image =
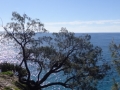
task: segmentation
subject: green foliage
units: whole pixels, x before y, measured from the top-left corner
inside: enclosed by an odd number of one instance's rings
[[[8,71],[6,72],[1,72],[0,75],[7,75],[11,77],[14,75],[12,71]]]
[[[111,56],[113,60],[113,64],[119,76],[120,74],[120,44],[118,44],[113,41],[110,43],[110,46]],[[113,83],[114,82],[112,86],[112,90],[120,90],[120,85],[119,81],[115,81],[115,79],[113,79]]]
[[[5,87],[4,90],[12,90],[11,87]]]
[[[110,44],[111,57],[113,58],[113,64],[115,68],[119,75],[120,75],[120,44],[113,43],[115,42],[113,40]],[[112,90],[119,90],[120,88],[119,84],[120,85],[119,83],[114,80],[116,79],[113,79],[114,84],[112,86]]]
[[[16,87],[14,87],[6,86],[6,88],[5,86],[3,90],[23,90]]]

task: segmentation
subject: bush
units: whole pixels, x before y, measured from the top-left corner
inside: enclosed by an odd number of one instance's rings
[[[10,63],[4,62],[5,63],[1,63],[0,66],[1,72],[11,71],[15,71],[15,65]]]
[[[23,76],[26,76],[27,74],[27,73],[26,69],[23,68],[18,65],[17,65],[10,63],[5,62],[0,64],[0,68],[1,72],[14,71],[12,72],[17,73]]]

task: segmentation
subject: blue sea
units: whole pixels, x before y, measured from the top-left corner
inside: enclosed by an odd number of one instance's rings
[[[102,52],[103,57],[108,63],[109,64],[111,65],[112,69],[110,70],[112,70],[109,76],[108,74],[104,79],[100,81],[97,87],[98,87],[98,90],[111,90],[111,88],[113,84],[113,78],[115,78],[117,82],[120,82],[120,77],[117,73],[112,64],[114,63],[112,62],[113,60],[111,57],[111,53],[109,49],[110,44],[113,40],[116,44],[120,44],[120,33],[89,33],[90,36],[91,34],[91,44],[92,42],[94,46],[98,46],[102,48],[103,54]]]
[[[103,58],[107,61],[109,65],[111,65],[112,68],[110,73],[103,79],[99,81],[97,86],[98,90],[111,90],[111,88],[113,84],[113,78],[115,78],[117,82],[120,82],[120,77],[117,73],[113,66],[113,64],[110,51],[109,48],[111,42],[113,41],[118,44],[120,44],[120,33],[77,33],[74,35],[78,36],[87,34],[91,35],[91,42],[94,46],[98,46],[101,47],[103,52],[102,51]],[[43,90],[69,90],[71,89],[66,89],[58,86],[56,87],[52,87],[52,88],[50,87]],[[37,37],[39,36],[39,32],[36,36]],[[55,77],[51,77],[53,78],[51,80],[55,79]],[[62,76],[59,78],[63,78]]]
[[[101,47],[103,52],[102,51],[103,58],[107,61],[110,66],[111,64],[112,70],[109,74],[110,75],[107,75],[104,79],[99,81],[97,86],[98,90],[111,90],[111,88],[113,84],[113,78],[115,78],[117,82],[120,82],[120,81],[119,77],[120,78],[116,71],[113,67],[113,64],[110,51],[109,48],[111,42],[113,41],[118,44],[120,44],[120,33],[76,33],[75,35],[77,36],[85,34],[87,34],[91,35],[91,42],[94,46],[98,46]],[[57,87],[53,87],[55,88],[47,88],[43,90],[70,90],[68,89],[67,89],[59,87],[59,88]],[[39,34],[36,35],[39,36]],[[63,78],[62,75],[61,78]],[[54,77],[53,78],[54,80]]]
[[[113,41],[118,44],[120,44],[120,33],[89,33],[87,34],[91,35],[91,42],[94,46],[98,46],[101,47],[103,52],[102,53],[103,57],[108,63],[109,64],[110,64],[112,68],[114,68],[113,65],[113,61],[112,63],[113,59],[111,57],[111,53],[109,47],[111,42]],[[98,85],[97,86],[98,90],[111,90],[111,88],[113,84],[113,78],[115,78],[118,83],[120,80],[120,78],[115,69],[112,69],[111,73],[109,74],[111,75],[107,75],[103,80],[99,81]]]
[[[109,46],[113,39],[115,43],[120,44],[120,33],[77,33],[74,35],[79,36],[84,34],[88,34],[91,35],[91,40],[90,40],[91,42],[94,46],[98,46],[102,48],[103,54],[102,52],[103,57],[108,63],[109,64],[112,66],[113,63],[112,62],[111,54],[109,48]],[[109,76],[108,74],[103,80],[99,81],[97,86],[98,90],[111,90],[111,88],[113,84],[113,79],[111,78],[115,78],[116,80],[116,81],[120,82],[120,75],[119,77],[115,69],[114,68],[111,70],[115,72],[111,72]],[[49,87],[43,90],[69,90],[71,89],[67,89],[57,86],[55,87]],[[53,77],[49,80],[51,81],[56,79],[56,77]],[[37,37],[41,35],[42,34],[37,33],[35,37]],[[61,78],[65,78],[62,76],[60,78],[59,76],[59,80]],[[46,35],[48,34],[43,34]]]

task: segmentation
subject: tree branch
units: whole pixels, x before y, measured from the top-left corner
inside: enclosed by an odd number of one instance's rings
[[[40,75],[42,71],[42,67],[40,63],[39,66],[40,64],[40,70],[38,74],[38,80],[39,82]]]
[[[4,29],[7,33],[9,35],[13,37],[12,38],[21,46],[23,45],[12,35],[10,34],[12,33],[9,33],[7,29],[4,27],[3,26]]]
[[[70,81],[72,79],[76,77],[74,76],[73,76],[69,78],[64,82],[66,83]]]
[[[55,73],[57,73],[66,69],[69,69],[67,68],[64,68],[60,69],[54,72]]]
[[[51,69],[50,68],[49,72],[47,72],[44,76],[39,82],[39,84],[43,83],[54,71]]]
[[[55,71],[59,69],[61,66],[62,68],[62,66],[64,63],[68,58],[71,53],[75,50],[75,45],[69,52],[67,56],[63,59],[59,66],[54,69]]]
[[[66,87],[64,88],[69,88],[69,85],[68,87],[66,83],[58,82],[52,82],[54,83],[50,83],[46,85],[41,86],[41,88],[44,88],[55,85],[60,85]]]

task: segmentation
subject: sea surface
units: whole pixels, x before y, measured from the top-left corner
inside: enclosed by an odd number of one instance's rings
[[[120,44],[120,33],[89,33],[90,36],[91,34],[91,44],[92,42],[94,46],[98,46],[101,47],[103,52],[102,53],[103,57],[108,63],[109,64],[110,64],[112,69],[110,70],[112,70],[109,76],[108,74],[104,79],[99,82],[98,87],[97,85],[98,90],[111,90],[111,88],[113,84],[113,79],[114,77],[116,81],[119,82],[120,82],[120,77],[116,71],[113,66],[113,60],[111,56],[111,53],[109,47],[111,42],[113,41],[117,44]]]
[[[109,74],[111,75],[108,75],[103,79],[98,82],[97,89],[100,90],[111,90],[111,88],[113,84],[113,79],[114,77],[116,81],[119,82],[120,82],[120,77],[117,73],[112,64],[113,64],[112,60],[113,61],[111,57],[111,53],[109,47],[111,42],[113,41],[118,44],[120,44],[120,33],[76,33],[76,36],[87,34],[91,35],[91,41],[90,39],[91,43],[95,46],[97,46],[101,47],[103,52],[102,51],[103,58],[107,61],[110,66],[111,64],[112,70]],[[59,87],[59,90],[67,90],[69,89],[61,88]],[[55,88],[52,88],[54,90],[58,90],[58,88],[54,87]],[[49,90],[50,88],[48,89],[46,90]]]
[[[113,62],[112,61],[111,54],[109,48],[111,42],[113,41],[118,44],[120,44],[120,33],[77,33],[74,35],[79,36],[84,34],[88,34],[91,35],[91,41],[90,39],[91,43],[95,46],[97,46],[101,47],[103,52],[102,53],[103,57],[108,63],[109,64],[112,66]],[[118,81],[119,83],[120,79],[120,75],[119,77],[117,73],[115,70],[116,69],[112,69],[114,72],[111,73],[111,75],[107,75],[103,80],[99,81],[98,85],[97,86],[98,90],[111,90],[111,88],[113,84],[113,79],[111,78],[115,78],[117,82]],[[8,59],[11,60],[10,62],[15,62],[13,63],[18,62],[16,63],[20,62],[16,60],[12,61],[15,57],[13,57],[14,54],[14,56],[17,54],[13,51],[10,50],[12,49],[11,46],[9,47],[6,46],[6,48],[4,44],[2,45],[1,43],[0,48],[1,46],[0,51],[1,49],[0,56],[0,62],[4,61],[4,60],[8,61]],[[57,87],[52,87],[52,88],[50,87],[43,90],[69,90],[71,89],[66,89],[59,86],[55,86]],[[51,81],[56,79],[56,77],[53,77],[57,75],[54,75],[50,78],[50,82]],[[64,77],[64,76],[61,75],[61,77],[57,77],[57,81],[58,80]],[[37,33],[35,37],[37,37],[41,35],[42,34]],[[7,51],[7,52],[4,51],[8,50]],[[10,56],[11,58],[11,59],[9,58]],[[47,37],[47,34],[46,35]],[[15,51],[15,48],[14,49]]]
[[[77,33],[74,35],[78,36],[87,34],[91,35],[91,40],[90,40],[93,45],[96,46],[97,46],[101,47],[103,52],[102,51],[103,58],[107,61],[109,65],[111,65],[112,68],[110,73],[103,79],[98,82],[97,89],[100,90],[111,90],[111,88],[113,84],[113,78],[118,82],[120,82],[120,77],[116,71],[113,66],[113,61],[111,57],[111,53],[109,47],[111,42],[113,41],[118,44],[120,44],[120,33]],[[69,90],[70,89],[66,89],[58,86],[56,87],[49,88],[47,89],[47,88],[43,90]],[[62,76],[59,78],[63,78]],[[52,81],[54,78],[53,76],[53,78]]]

